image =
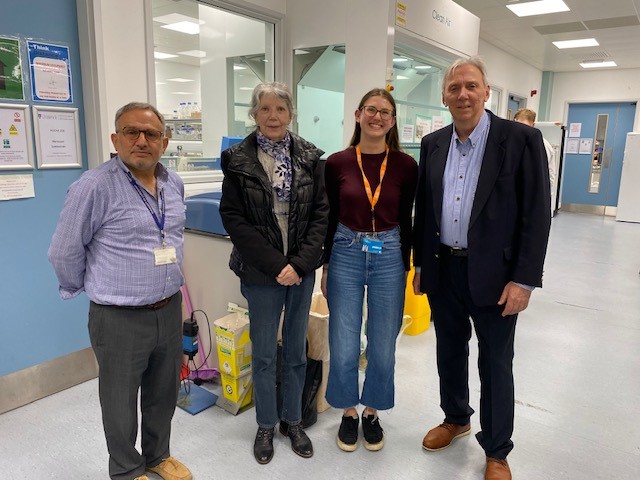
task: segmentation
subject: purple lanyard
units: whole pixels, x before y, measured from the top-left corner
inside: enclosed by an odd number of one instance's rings
[[[156,224],[160,231],[162,243],[162,247],[166,247],[164,227],[165,223],[165,202],[164,197],[163,190],[160,190],[159,195],[161,201],[160,208],[161,217],[160,220],[151,207],[148,201],[141,188],[131,173],[125,170],[130,182],[136,191],[151,214]]]

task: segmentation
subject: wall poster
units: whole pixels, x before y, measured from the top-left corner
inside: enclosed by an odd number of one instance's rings
[[[0,37],[0,98],[14,100],[24,100],[24,96],[21,61],[19,39]]]
[[[33,100],[54,102],[73,103],[72,92],[72,82],[69,53],[68,47],[31,41],[27,41]]]
[[[78,117],[78,108],[39,106],[33,106],[37,159],[38,157],[38,168],[42,169],[65,168],[82,168],[79,122]]]
[[[28,105],[10,104],[0,104],[0,169],[8,170],[27,169],[33,169],[33,154],[31,144],[31,125]]]

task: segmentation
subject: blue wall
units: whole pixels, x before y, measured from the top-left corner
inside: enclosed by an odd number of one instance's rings
[[[58,296],[56,276],[47,260],[47,250],[69,185],[81,175],[87,166],[78,39],[76,4],[75,0],[32,0],[11,2],[11,7],[3,8],[0,17],[0,36],[20,38],[23,58],[23,76],[29,78],[26,62],[25,38],[68,46],[70,50],[73,96],[74,103],[62,105],[79,108],[84,169],[16,171],[1,171],[0,175],[33,173],[35,198],[0,202],[0,376],[21,370],[88,347],[87,321],[88,301],[84,294],[73,300],[63,302]],[[33,104],[30,92],[25,87],[25,101],[17,103]],[[1,99],[2,103],[11,103]]]

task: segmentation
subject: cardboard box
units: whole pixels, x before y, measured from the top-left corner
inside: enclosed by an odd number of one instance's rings
[[[331,407],[325,399],[330,362],[329,361],[329,336],[328,332],[329,324],[329,311],[327,302],[321,292],[317,292],[313,294],[309,316],[308,333],[307,335],[309,348],[307,357],[323,361],[323,374],[321,383],[319,387],[317,399],[317,411],[321,413]]]
[[[249,319],[247,315],[242,313],[232,313],[214,321],[215,335],[217,344],[224,346],[229,349],[238,349],[250,342],[249,329]]]
[[[251,371],[251,362],[252,352],[249,331],[249,321],[247,315],[238,313],[233,313],[214,321],[215,333],[219,363],[219,368],[222,373],[234,377],[240,377],[247,374]]]
[[[251,373],[238,377],[234,377],[225,374],[221,374],[221,380],[223,396],[228,401],[227,403],[237,408],[235,413],[243,407],[251,403],[253,385]]]

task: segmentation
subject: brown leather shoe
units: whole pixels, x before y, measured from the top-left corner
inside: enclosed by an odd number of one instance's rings
[[[470,434],[470,423],[464,425],[460,425],[448,423],[442,423],[442,424],[430,430],[424,438],[422,444],[424,449],[430,451],[438,451],[447,448],[451,444],[454,439]]]
[[[485,480],[511,480],[512,478],[510,470],[508,463],[506,459],[500,459],[489,457],[487,457],[487,461],[485,475]]]

